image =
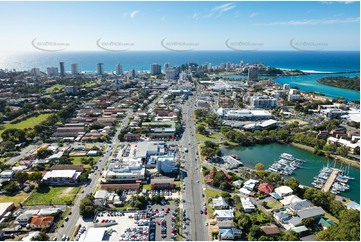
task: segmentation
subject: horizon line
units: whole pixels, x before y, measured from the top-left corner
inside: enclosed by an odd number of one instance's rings
[[[218,50],[210,49],[199,50],[179,51],[173,51],[160,49],[158,50],[129,50],[120,52],[116,51],[93,50],[64,50],[53,52],[40,51],[32,50],[21,50],[23,51],[15,50],[0,50],[0,53],[52,53],[52,54],[68,52],[92,52],[115,53],[119,54],[131,52],[166,52],[173,53],[171,52],[178,53],[187,53],[205,51],[209,52],[212,51],[222,51],[237,52],[241,53],[260,52],[282,51],[295,52],[360,52],[360,50],[341,50],[343,49],[337,50],[303,50],[305,51],[300,50],[288,49],[266,50],[239,50],[239,51],[227,49],[216,49]]]

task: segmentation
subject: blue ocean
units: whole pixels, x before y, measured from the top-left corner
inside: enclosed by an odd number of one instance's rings
[[[228,62],[235,63],[242,61],[245,63],[262,63],[269,66],[286,69],[297,69],[312,72],[351,72],[360,70],[360,51],[316,51],[312,52],[292,51],[258,51],[248,52],[226,51],[195,51],[183,52],[161,51],[130,51],[118,53],[102,51],[84,52],[64,52],[46,52],[22,53],[0,53],[0,69],[5,69],[28,70],[34,67],[39,67],[43,72],[48,67],[53,66],[58,67],[60,62],[64,62],[66,71],[70,71],[70,64],[77,63],[80,71],[95,71],[97,63],[104,63],[104,69],[107,71],[112,71],[118,63],[122,64],[125,71],[132,69],[141,70],[149,70],[152,63],[179,65],[186,63],[196,63],[200,65],[206,63],[217,65]],[[284,83],[289,83],[293,86],[297,86],[304,91],[314,91],[323,93],[327,96],[334,97],[338,97],[342,96],[349,100],[360,100],[360,92],[325,86],[316,82],[318,78],[324,77],[333,74],[312,74],[312,75],[293,77],[285,77],[277,78],[275,82]],[[359,73],[354,74],[341,74],[339,75],[352,76],[360,75]]]

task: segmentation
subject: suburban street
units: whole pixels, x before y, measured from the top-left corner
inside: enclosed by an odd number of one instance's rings
[[[16,156],[8,160],[5,164],[9,165],[13,165],[22,158],[25,157],[31,153],[37,146],[32,144],[31,144],[20,151],[19,155]]]
[[[197,158],[197,153],[195,135],[195,126],[193,119],[194,104],[196,96],[192,96],[184,105],[183,112],[183,118],[185,125],[185,130],[180,142],[181,149],[187,148],[189,152],[184,153],[185,159],[185,170],[187,174],[184,180],[186,189],[185,189],[183,197],[186,202],[182,205],[186,211],[187,215],[191,220],[190,224],[186,230],[188,230],[189,234],[188,240],[207,241],[209,240],[209,235],[208,228],[205,224],[206,220],[206,216],[200,213],[203,207],[203,203],[205,201],[202,195],[203,193],[203,188],[200,175],[200,164]]]
[[[64,227],[58,229],[57,236],[57,240],[61,240],[61,237],[65,234],[70,238],[75,228],[77,222],[80,216],[79,213],[79,208],[81,200],[88,194],[93,193],[98,183],[101,176],[101,171],[107,167],[109,159],[110,155],[111,157],[112,152],[120,142],[118,138],[117,138],[120,132],[127,124],[133,112],[132,110],[128,110],[126,117],[124,118],[122,122],[119,126],[112,140],[112,145],[107,145],[107,146],[103,153],[104,155],[99,160],[98,165],[97,163],[98,169],[93,173],[92,173],[90,177],[91,179],[90,183],[84,188],[84,192],[79,194],[76,199],[71,209],[72,215],[69,216],[69,221],[65,222]]]

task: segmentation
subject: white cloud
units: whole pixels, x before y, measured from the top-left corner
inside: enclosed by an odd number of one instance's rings
[[[133,11],[130,15],[130,19],[131,17],[132,19],[136,17],[135,16],[141,11],[138,10]]]
[[[204,19],[213,17],[216,18],[222,16],[222,14],[235,8],[236,7],[235,3],[227,3],[225,4],[219,5],[213,8],[208,12],[210,13],[204,14],[194,13],[193,16],[194,19]]]
[[[330,5],[334,3],[338,3],[349,4],[354,3],[359,1],[321,1],[322,4],[325,4]]]
[[[257,12],[252,12],[249,17],[252,18],[253,18],[259,15],[259,13]]]
[[[256,24],[254,25],[265,26],[288,26],[286,25],[293,26],[313,25],[324,25],[337,24],[354,23],[358,23],[360,20],[359,16],[354,18],[338,19],[318,19],[300,20],[280,21],[279,22],[263,23]]]

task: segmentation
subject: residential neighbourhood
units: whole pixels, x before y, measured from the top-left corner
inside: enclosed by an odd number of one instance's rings
[[[60,76],[42,73],[36,80],[30,72],[1,72],[2,93],[13,92],[12,99],[2,99],[2,105],[10,110],[23,110],[18,117],[2,114],[2,125],[14,127],[1,129],[1,182],[0,208],[1,238],[5,240],[73,240],[77,241],[108,240],[237,240],[316,240],[323,230],[343,223],[340,211],[351,214],[360,210],[360,205],[354,201],[304,185],[295,178],[267,170],[262,163],[249,167],[237,154],[223,155],[221,149],[233,146],[248,146],[278,142],[292,142],[306,146],[315,143],[322,154],[344,160],[353,166],[359,162],[360,134],[355,124],[359,124],[359,104],[350,102],[341,106],[342,100],[330,100],[323,96],[307,93],[277,84],[270,78],[261,78],[256,75],[237,80],[213,76],[221,71],[237,74],[256,69],[267,70],[268,66],[232,63],[228,68],[217,66],[210,68],[196,64],[170,67],[157,75],[139,71],[137,76],[91,73]],[[24,84],[26,77],[33,82],[33,95],[22,92],[16,94],[14,89]],[[329,113],[336,108],[344,110],[335,118],[336,113]],[[306,127],[320,125],[317,131]],[[21,126],[28,120],[32,120],[29,126]],[[315,198],[322,195],[324,204]],[[170,76],[169,68],[176,72]],[[307,134],[313,138],[306,140]]]

